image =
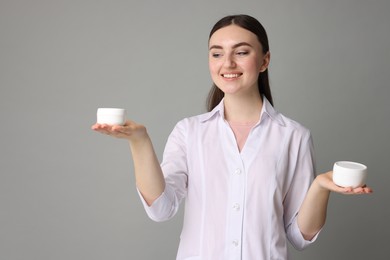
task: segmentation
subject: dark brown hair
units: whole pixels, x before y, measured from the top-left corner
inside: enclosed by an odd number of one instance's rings
[[[209,39],[218,30],[225,27],[233,24],[245,29],[255,34],[260,43],[262,47],[263,53],[265,54],[269,51],[269,47],[267,34],[264,28],[258,20],[248,15],[229,15],[219,20],[214,26],[211,31],[209,35]],[[264,72],[260,73],[258,79],[258,85],[259,93],[267,98],[269,102],[273,105],[273,101],[269,84],[268,73],[268,68]],[[207,102],[207,108],[209,112],[221,101],[224,96],[224,94],[214,83],[208,95]]]

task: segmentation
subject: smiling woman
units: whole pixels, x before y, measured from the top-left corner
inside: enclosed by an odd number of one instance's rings
[[[245,46],[257,52],[257,55],[267,56],[265,62],[266,62],[263,73],[258,73],[258,81],[257,81],[259,92],[267,98],[269,102],[273,105],[273,100],[269,84],[267,67],[270,59],[268,37],[264,27],[255,19],[247,15],[233,15],[231,16],[227,16],[218,21],[211,30],[209,37],[209,46],[210,54],[213,55],[211,51],[214,49],[223,50],[222,46],[215,45],[211,43],[212,37],[219,30],[231,25],[236,25],[237,29],[241,29],[248,37],[252,43],[252,45],[248,42],[240,42],[236,43],[231,47],[236,48]],[[224,96],[223,91],[218,88],[215,82],[209,94],[207,104],[208,110],[210,111],[221,101]],[[247,55],[245,48],[243,52],[237,52],[237,56],[243,55]],[[256,40],[252,39],[256,36]],[[218,57],[218,52],[215,53]]]
[[[224,94],[225,100],[229,99],[231,95],[237,95],[258,96],[259,99],[261,94],[258,88],[258,81],[259,73],[263,72],[267,69],[269,62],[269,52],[263,54],[262,47],[257,39],[255,34],[247,30],[235,25],[230,25],[218,30],[210,37],[209,44],[209,67],[212,79],[215,84]]]
[[[371,193],[371,189],[365,186],[356,188],[336,186],[332,181],[332,171],[315,176],[313,145],[310,131],[297,122],[284,116],[274,109],[267,74],[270,56],[266,31],[255,18],[245,15],[223,17],[212,29],[209,40],[209,69],[214,84],[208,99],[209,112],[184,119],[177,123],[169,137],[165,149],[162,164],[158,162],[151,140],[144,126],[129,120],[123,125],[95,124],[92,128],[99,132],[128,140],[134,163],[136,183],[142,203],[149,217],[156,221],[166,221],[177,213],[181,201],[185,200],[185,215],[177,259],[182,260],[188,259],[197,260],[209,259],[218,260],[288,259],[287,241],[300,251],[314,242],[325,222],[328,200],[331,191],[348,194]]]

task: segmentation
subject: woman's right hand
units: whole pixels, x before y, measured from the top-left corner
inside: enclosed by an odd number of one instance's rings
[[[157,157],[155,154],[152,143],[147,133],[146,127],[129,120],[127,120],[123,126],[119,125],[97,124],[92,125],[92,130],[114,137],[128,140],[131,148],[134,165],[136,182],[139,190],[148,205],[151,205],[163,192],[165,188],[165,180]]]
[[[118,138],[125,139],[129,140],[131,142],[139,140],[148,137],[147,132],[145,126],[141,125],[129,120],[127,120],[123,126],[119,125],[98,124],[98,123],[94,124],[91,128],[95,131],[103,134]]]

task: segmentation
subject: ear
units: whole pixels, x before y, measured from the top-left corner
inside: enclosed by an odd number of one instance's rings
[[[268,51],[263,57],[263,62],[260,68],[260,73],[261,73],[267,70],[268,67],[270,62],[270,52]]]

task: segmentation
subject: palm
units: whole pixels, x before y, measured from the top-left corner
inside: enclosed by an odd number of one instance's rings
[[[365,194],[372,193],[372,188],[368,187],[365,185],[361,187],[356,188],[348,187],[341,187],[337,185],[334,183],[332,177],[333,177],[333,173],[334,172],[330,171],[329,172],[321,174],[317,176],[317,180],[320,186],[325,189],[335,192],[345,194]]]
[[[130,140],[134,140],[146,135],[146,130],[144,126],[142,125],[137,124],[134,122],[129,120],[128,119],[123,126],[117,125],[98,124],[94,124],[91,128],[96,131],[100,133],[104,134],[118,138],[126,139]]]

